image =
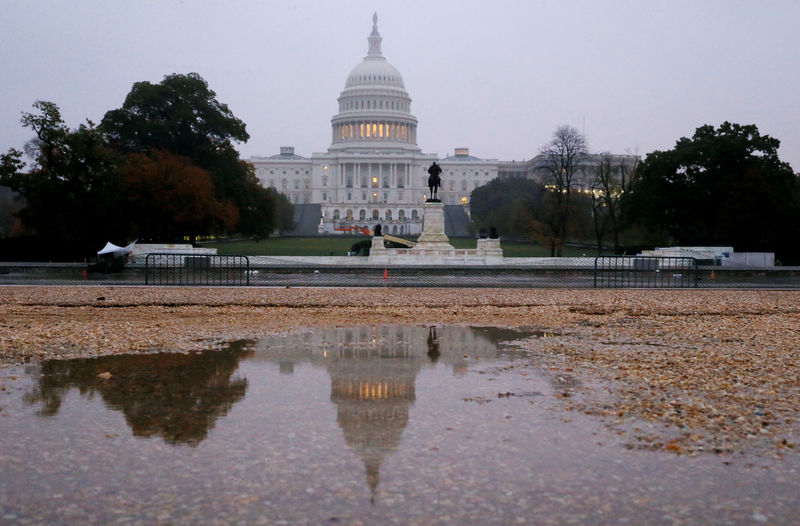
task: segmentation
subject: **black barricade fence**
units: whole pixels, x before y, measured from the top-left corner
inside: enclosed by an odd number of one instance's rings
[[[639,256],[568,258],[543,258],[534,264],[522,265],[404,265],[365,265],[366,258],[353,257],[352,266],[315,265],[299,261],[295,264],[275,258],[256,256],[225,255],[150,254],[143,260],[132,262],[119,272],[107,273],[92,272],[89,265],[78,263],[0,263],[0,284],[55,285],[82,285],[232,286],[301,287],[459,287],[575,288],[767,288],[800,289],[800,267],[774,267],[767,269],[728,269],[718,266],[698,266],[693,258],[643,257]]]
[[[600,256],[595,258],[594,271],[594,288],[689,288],[697,287],[698,283],[697,264],[695,258],[681,257],[620,256]]]
[[[248,256],[232,255],[196,255],[151,253],[145,257],[145,284],[150,285],[218,286],[244,286],[249,285],[251,276],[249,260]]]

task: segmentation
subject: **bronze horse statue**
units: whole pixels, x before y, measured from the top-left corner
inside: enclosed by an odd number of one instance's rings
[[[438,189],[441,185],[441,180],[440,175],[442,171],[441,167],[434,161],[433,164],[429,167],[428,172],[429,173],[428,184],[430,195],[430,201],[439,201],[438,196]]]

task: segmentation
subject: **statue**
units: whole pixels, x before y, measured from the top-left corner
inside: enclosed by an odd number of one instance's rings
[[[428,184],[430,195],[429,201],[434,202],[441,202],[438,198],[438,189],[441,184],[441,180],[440,175],[442,171],[441,167],[434,161],[430,167],[429,166],[428,173],[429,173]]]
[[[374,231],[374,237],[382,237],[382,229],[381,224],[376,224],[373,231]]]

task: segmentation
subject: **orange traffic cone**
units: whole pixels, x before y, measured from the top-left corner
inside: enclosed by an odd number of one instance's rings
[[[713,280],[715,279],[715,274],[713,270],[711,272],[710,279]]]
[[[388,269],[385,269],[384,272],[384,280],[387,280],[388,278]]]
[[[87,273],[86,269],[83,269],[83,279],[86,279],[87,277]]]

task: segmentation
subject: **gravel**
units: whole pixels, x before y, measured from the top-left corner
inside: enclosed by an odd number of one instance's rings
[[[119,287],[0,287],[0,366],[38,359],[56,359],[127,353],[167,351],[185,352],[216,347],[227,341],[254,338],[304,328],[391,324],[451,324],[534,328],[553,335],[526,343],[537,355],[536,365],[583,378],[581,391],[564,388],[566,408],[598,416],[632,436],[630,448],[659,449],[678,454],[725,453],[753,447],[778,458],[797,452],[800,393],[800,291],[471,289],[195,288]]]

